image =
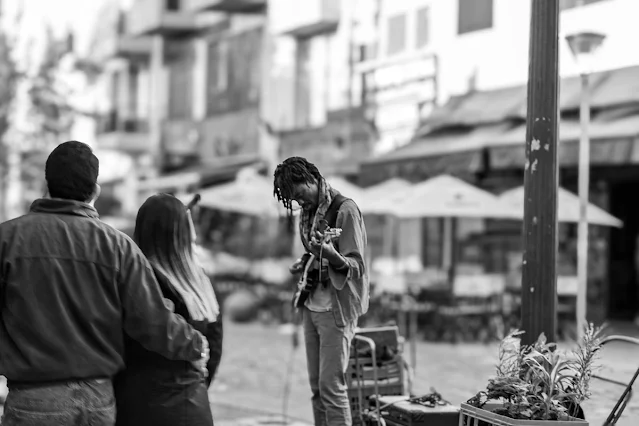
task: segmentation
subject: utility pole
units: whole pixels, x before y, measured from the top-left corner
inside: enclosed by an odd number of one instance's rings
[[[523,335],[522,343],[529,344],[535,341],[542,332],[549,341],[555,341],[556,333],[557,282],[556,269],[557,241],[557,205],[558,171],[557,161],[559,116],[558,105],[559,0],[532,0],[529,54],[529,68],[526,145],[525,182],[525,200],[523,230],[522,301],[521,308]]]

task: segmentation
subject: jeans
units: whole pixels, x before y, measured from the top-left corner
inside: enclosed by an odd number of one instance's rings
[[[315,426],[348,426],[352,424],[350,403],[347,390],[348,386],[346,375],[349,357],[350,347],[354,332],[355,324],[349,324],[344,327],[337,327],[333,312],[314,312],[304,308],[303,321],[309,379],[312,393],[312,401]]]
[[[112,383],[110,379],[91,379],[93,380],[63,382],[45,385],[13,386],[9,382],[9,392],[5,403],[4,412],[0,423],[3,426],[113,426],[115,422],[116,407]]]

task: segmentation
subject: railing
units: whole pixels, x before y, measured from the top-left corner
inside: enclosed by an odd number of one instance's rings
[[[99,119],[97,132],[100,134],[119,132],[130,133],[145,133],[149,131],[149,125],[147,120],[135,118],[121,118],[117,112],[118,111],[111,111]]]

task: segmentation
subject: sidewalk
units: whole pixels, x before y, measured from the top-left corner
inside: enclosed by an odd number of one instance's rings
[[[221,366],[210,393],[216,422],[225,422],[269,413],[281,417],[287,373],[291,357],[291,336],[280,333],[276,327],[266,327],[259,324],[242,325],[234,324],[226,322],[224,352]],[[496,344],[439,344],[419,342],[417,346],[417,366],[413,394],[426,394],[433,387],[454,405],[464,402],[484,388],[488,378],[493,376],[498,353]],[[304,352],[300,346],[293,357],[290,390],[288,400],[288,415],[307,423],[312,424],[310,396],[306,375]],[[639,348],[615,344],[602,349],[599,374],[627,383],[639,365]],[[589,422],[593,426],[601,426],[625,388],[593,379],[591,383],[593,397],[583,405]],[[632,400],[617,426],[635,426],[639,417],[639,397]],[[237,411],[217,412],[217,407],[223,405],[237,407]],[[637,332],[626,328],[615,326],[613,332]],[[256,409],[261,413],[254,413]]]
[[[286,424],[282,421],[284,410],[288,419],[288,426],[308,426],[313,423],[309,389],[307,381],[305,354],[302,346],[292,351],[291,335],[283,333],[276,327],[266,327],[259,324],[240,325],[229,322],[225,322],[225,338],[223,359],[218,374],[209,392],[216,426],[278,426]],[[460,404],[485,387],[487,379],[494,374],[494,366],[497,360],[497,344],[439,344],[419,342],[417,346],[417,358],[418,362],[413,394],[428,394],[432,386],[453,404]],[[623,382],[629,381],[639,364],[639,348],[616,344],[605,347],[602,352],[599,374]],[[625,388],[593,379],[591,383],[593,397],[584,404],[587,418],[591,426],[601,426]],[[639,397],[631,401],[617,426],[635,426],[639,417]],[[628,324],[621,325],[613,324],[611,332],[639,336],[639,330]],[[3,380],[0,376],[0,399],[3,394]],[[286,382],[291,382],[286,397]]]

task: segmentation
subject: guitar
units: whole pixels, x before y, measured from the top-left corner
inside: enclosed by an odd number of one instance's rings
[[[294,296],[293,301],[294,307],[299,308],[304,306],[306,301],[312,293],[317,285],[317,281],[309,283],[308,280],[308,273],[317,257],[313,253],[308,253],[301,258],[299,262],[304,263],[304,256],[306,259],[302,274],[297,285],[297,290]],[[327,228],[322,235],[321,243],[327,243],[338,239],[342,232],[341,228]],[[319,261],[321,270],[322,256],[320,251]]]

